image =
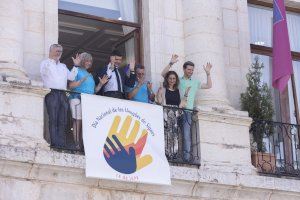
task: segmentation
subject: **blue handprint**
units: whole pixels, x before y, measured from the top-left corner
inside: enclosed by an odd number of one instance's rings
[[[132,117],[128,115],[125,119],[121,128],[119,127],[121,119],[120,115],[116,115],[110,129],[103,149],[103,153],[106,160],[110,167],[121,173],[127,174],[131,174],[149,165],[152,161],[152,155],[141,155],[147,140],[148,133],[144,128],[139,136],[140,122],[135,119],[132,129],[130,129],[132,122]]]
[[[132,147],[129,148],[129,152],[127,152],[123,145],[120,142],[117,136],[116,135],[112,135],[112,139],[114,140],[117,145],[117,148],[112,142],[109,137],[105,141],[110,145],[111,149],[107,146],[107,144],[103,145],[106,152],[104,152],[104,156],[107,162],[112,168],[121,173],[127,174],[131,174],[135,172],[137,167],[135,149]],[[113,152],[111,150],[112,148]]]

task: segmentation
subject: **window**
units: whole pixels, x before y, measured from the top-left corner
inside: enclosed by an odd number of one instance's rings
[[[87,14],[99,17],[103,17],[109,19],[119,20],[138,23],[138,11],[137,13],[138,1],[136,0],[60,0],[59,3],[59,9],[62,10],[66,10],[75,12],[80,13]]]
[[[95,71],[107,64],[110,53],[113,49],[118,49],[125,57],[125,62],[128,62],[133,59],[140,63],[140,30],[141,26],[139,22],[139,15],[140,1],[138,0],[84,0],[59,0],[59,15],[58,19],[59,25],[59,42],[65,48],[61,60],[69,66],[73,65],[71,57],[78,53],[85,51],[92,54],[94,60],[92,70]]]
[[[273,104],[275,109],[275,113],[274,120],[279,121],[293,123],[297,123],[296,118],[296,114],[300,112],[298,108],[300,104],[299,98],[300,92],[300,43],[299,39],[300,31],[300,13],[292,12],[287,12],[287,16],[289,35],[293,60],[294,76],[294,85],[291,79],[286,90],[281,94],[277,91],[272,88],[272,80],[271,76],[272,70],[272,41],[273,19],[273,12],[271,7],[266,7],[258,5],[249,4],[248,8],[249,12],[250,29],[251,39],[251,49],[253,61],[255,56],[258,56],[260,61],[264,64],[265,67],[263,71],[263,81],[269,85],[272,91],[273,99]],[[265,4],[266,6],[270,6],[269,4]],[[297,102],[296,107],[294,102]]]

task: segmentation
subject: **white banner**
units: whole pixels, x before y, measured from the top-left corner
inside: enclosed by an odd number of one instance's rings
[[[83,136],[86,160],[86,176],[100,178],[124,181],[170,185],[170,170],[168,162],[165,156],[164,143],[163,108],[160,106],[124,100],[93,95],[81,94],[82,104],[82,110]]]

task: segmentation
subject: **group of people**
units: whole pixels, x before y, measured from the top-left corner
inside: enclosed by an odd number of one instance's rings
[[[163,70],[161,74],[164,79],[163,85],[158,89],[157,93],[154,93],[151,82],[145,80],[145,67],[132,61],[124,68],[120,67],[122,62],[123,56],[119,51],[115,50],[111,53],[108,64],[100,70],[95,72],[94,76],[87,70],[92,67],[93,60],[92,55],[86,52],[79,54],[72,58],[74,65],[70,71],[65,64],[59,62],[64,48],[58,44],[52,44],[49,53],[49,58],[43,61],[40,66],[40,72],[45,87],[52,89],[50,93],[46,95],[45,100],[47,110],[49,118],[49,129],[52,145],[58,147],[63,147],[65,144],[65,129],[67,122],[67,112],[70,105],[73,121],[73,128],[75,144],[83,148],[82,138],[82,134],[80,134],[82,117],[81,112],[81,106],[80,93],[95,94],[114,98],[125,99],[147,103],[155,103],[161,105],[166,105],[180,108],[193,109],[196,93],[199,87],[202,89],[208,89],[212,87],[212,81],[210,75],[212,66],[209,62],[203,67],[207,77],[207,82],[201,85],[198,79],[192,78],[195,66],[193,62],[188,61],[183,64],[183,69],[184,75],[180,79],[176,72],[172,70],[172,66],[178,61],[178,56],[174,54],[168,64]],[[191,140],[190,129],[192,121],[191,112],[186,112],[182,117],[181,127],[183,135],[183,142],[184,160],[189,160],[191,152]],[[65,92],[67,88],[73,91],[69,97],[66,97]]]

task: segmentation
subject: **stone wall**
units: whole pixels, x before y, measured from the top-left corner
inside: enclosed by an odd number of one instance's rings
[[[211,199],[220,200],[278,200],[282,199],[289,200],[296,200],[300,198],[300,181],[290,179],[258,176],[254,174],[247,174],[213,171],[202,169],[183,167],[171,167],[172,182],[172,186],[163,186],[147,184],[141,184],[86,178],[84,171],[84,157],[79,155],[73,155],[51,151],[41,148],[29,148],[23,147],[15,148],[5,145],[0,145],[0,198],[7,200],[67,200],[71,199],[78,200],[118,200],[126,199],[157,200],[181,200],[194,199],[207,200]]]
[[[222,7],[223,11],[224,42],[225,62],[226,69],[225,70],[228,92],[228,96],[231,104],[235,109],[240,109],[240,103],[239,98],[241,93],[244,92],[247,85],[246,79],[245,77],[251,64],[250,51],[250,38],[249,31],[248,16],[247,1],[235,0],[231,0],[229,1],[223,1]]]
[[[244,77],[250,62],[249,36],[246,0],[164,0],[143,1],[143,49],[144,59],[148,74],[156,84],[156,89],[161,81],[160,73],[163,67],[168,63],[172,53],[178,53],[181,60],[173,68],[182,76],[182,65],[185,59],[192,59],[198,67],[195,71],[195,77],[205,81],[205,75],[201,65],[210,60],[214,65],[212,73],[214,84],[213,88],[208,91],[200,91],[197,99],[199,112],[201,166],[199,169],[189,166],[171,166],[172,186],[160,186],[93,179],[84,177],[84,156],[63,153],[52,151],[43,138],[44,97],[48,90],[28,85],[13,84],[0,80],[0,108],[5,108],[0,110],[0,199],[10,200],[21,199],[53,199],[57,200],[66,199],[226,199],[269,199],[273,200],[282,199],[300,199],[300,181],[291,179],[259,176],[250,161],[249,128],[251,121],[245,112],[237,111],[239,94],[246,87]],[[24,17],[16,19],[25,24],[22,30],[24,35],[20,34],[18,28],[16,34],[7,34],[14,31],[10,26],[0,37],[0,41],[5,41],[10,53],[0,54],[0,61],[9,65],[0,65],[0,73],[8,66],[16,77],[25,77],[24,68],[31,79],[38,79],[39,64],[41,59],[47,56],[49,45],[57,42],[58,33],[57,12],[57,0],[10,0],[11,5],[16,4],[24,13]],[[23,55],[19,57],[12,53],[16,45],[23,47],[14,53]],[[6,39],[10,35],[14,44],[10,47]],[[0,10],[5,6],[0,0]],[[0,22],[5,22],[0,13]],[[13,11],[13,7],[4,7]],[[2,13],[7,18],[9,13]],[[299,1],[288,1],[295,4]],[[0,49],[6,47],[0,44]]]
[[[40,67],[40,62],[48,56],[49,48],[51,44],[58,42],[58,7],[57,0],[24,0],[24,49],[23,53],[24,57],[24,68],[30,79],[41,81],[39,69]]]

